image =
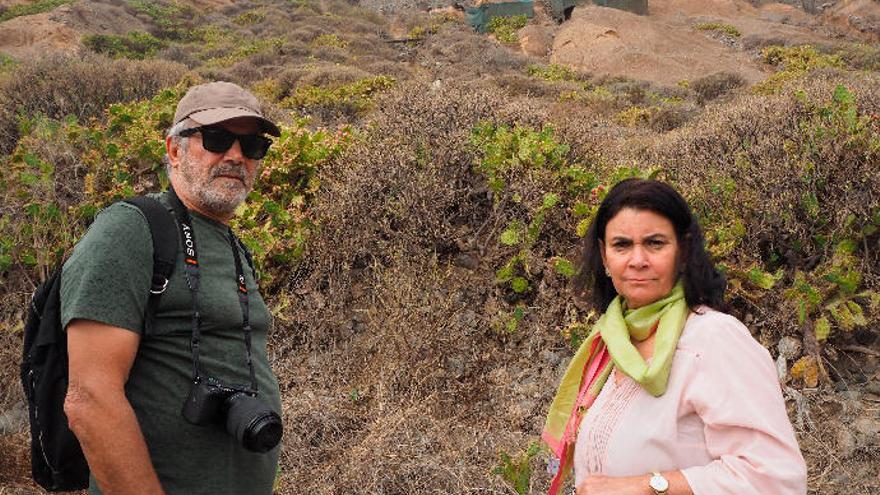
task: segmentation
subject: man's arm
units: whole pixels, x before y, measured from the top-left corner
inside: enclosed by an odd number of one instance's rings
[[[140,336],[128,330],[90,320],[75,319],[67,326],[70,381],[64,407],[71,429],[79,439],[90,468],[105,495],[122,495],[129,494],[160,495],[164,493],[150,459],[144,438],[133,410],[125,395],[124,388],[139,346]]]

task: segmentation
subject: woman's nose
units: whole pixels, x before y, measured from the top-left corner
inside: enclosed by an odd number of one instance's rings
[[[641,244],[636,244],[632,249],[630,258],[629,262],[631,266],[635,267],[640,268],[644,267],[647,263],[647,259],[645,251]]]

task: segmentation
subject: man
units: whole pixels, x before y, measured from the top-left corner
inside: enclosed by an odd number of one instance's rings
[[[190,217],[179,237],[187,241],[178,254],[175,268],[145,333],[145,317],[151,285],[153,256],[149,225],[140,210],[126,203],[116,203],[101,212],[62,269],[62,323],[68,334],[70,382],[65,407],[71,428],[80,441],[91,469],[90,493],[119,494],[270,494],[276,474],[279,446],[261,454],[243,446],[243,440],[227,432],[224,423],[195,425],[181,413],[195,382],[216,383],[239,390],[250,390],[255,384],[259,401],[274,412],[281,411],[279,388],[266,356],[266,335],[271,317],[246,262],[241,269],[244,252],[232,239],[228,223],[253,186],[259,164],[271,141],[262,134],[281,135],[277,126],[261,115],[257,99],[244,89],[225,81],[194,86],[180,101],[166,139],[167,162],[171,186]],[[155,197],[173,212],[174,199],[168,191]],[[244,275],[247,291],[239,290],[238,275]],[[193,314],[198,308],[200,325],[195,329]],[[191,252],[190,235],[194,236],[195,252]],[[246,339],[245,320],[252,327]],[[247,293],[244,303],[238,292]]]

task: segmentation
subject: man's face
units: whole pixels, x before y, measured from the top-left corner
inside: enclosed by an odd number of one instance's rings
[[[172,160],[177,180],[172,180],[175,190],[187,206],[208,216],[223,221],[232,217],[235,209],[244,201],[252,189],[257,171],[259,160],[247,158],[242,153],[240,144],[237,139],[227,151],[218,153],[209,151],[203,147],[201,132],[189,136],[187,145],[178,153],[179,160]],[[236,134],[259,134],[261,130],[257,120],[248,116],[214,124]]]

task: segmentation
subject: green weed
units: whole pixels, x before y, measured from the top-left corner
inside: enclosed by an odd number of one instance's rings
[[[503,43],[516,43],[519,41],[516,32],[527,25],[528,19],[526,15],[518,15],[507,17],[493,17],[489,22],[487,28],[488,32],[494,34],[497,39]]]
[[[122,36],[97,34],[84,36],[82,42],[86,47],[94,52],[103,54],[113,58],[143,59],[153,57],[157,51],[167,46],[167,42],[163,41],[148,33],[133,31]]]
[[[282,100],[281,105],[287,108],[300,108],[306,110],[320,108],[345,111],[350,109],[354,113],[361,113],[369,109],[372,104],[372,99],[376,94],[392,87],[395,83],[395,79],[388,76],[376,76],[359,80],[349,84],[329,87],[317,86],[301,86],[296,88],[294,94]]]
[[[540,445],[536,442],[532,442],[526,450],[519,453],[513,457],[508,453],[503,451],[499,453],[499,461],[492,473],[499,476],[519,495],[526,495],[530,492],[532,471],[530,465],[531,461],[540,452]]]
[[[753,91],[762,94],[774,94],[779,92],[786,83],[803,75],[815,69],[825,67],[846,68],[846,64],[839,56],[822,54],[811,45],[802,45],[793,47],[771,46],[762,50],[762,58],[765,63],[781,68],[780,71],[772,75],[762,82],[754,86]]]
[[[574,81],[578,80],[578,74],[572,69],[563,65],[551,64],[546,66],[538,65],[530,65],[527,69],[527,74],[530,76],[553,82],[558,81]]]
[[[703,31],[715,31],[720,32],[732,37],[737,38],[741,37],[742,35],[738,28],[732,25],[723,23],[714,22],[712,23],[701,23],[694,25],[695,29]]]
[[[72,0],[39,0],[29,3],[18,4],[8,8],[0,16],[0,23],[16,17],[23,16],[32,15],[50,11],[60,6],[74,2]]]

